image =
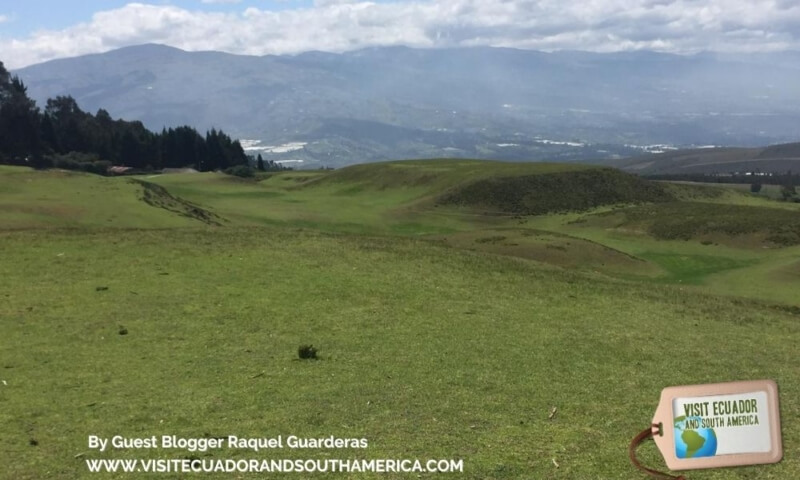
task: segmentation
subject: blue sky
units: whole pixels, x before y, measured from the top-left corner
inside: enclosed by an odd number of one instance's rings
[[[367,0],[141,0],[137,3],[115,0],[56,1],[52,0],[0,0],[0,59],[11,69],[58,58],[101,52],[142,43],[160,43],[187,50],[215,50],[247,55],[294,54],[310,50],[338,52],[373,46],[403,45],[420,48],[495,46],[551,51],[560,49],[602,51],[650,50],[674,53],[693,53],[701,51],[746,52],[800,50],[800,0]]]

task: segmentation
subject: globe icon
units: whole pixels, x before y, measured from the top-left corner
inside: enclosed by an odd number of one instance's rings
[[[711,428],[699,428],[701,421],[701,417],[688,417],[682,416],[674,419],[674,431],[676,454],[677,458],[693,458],[715,456],[717,448],[717,437],[715,431]]]

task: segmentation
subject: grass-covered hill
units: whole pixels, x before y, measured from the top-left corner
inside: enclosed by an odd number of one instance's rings
[[[431,160],[357,166],[330,172],[280,172],[249,181],[212,172],[123,178],[3,167],[0,171],[0,437],[0,479],[121,478],[119,473],[88,474],[86,459],[463,458],[464,472],[446,476],[469,479],[528,479],[639,478],[626,456],[629,439],[649,424],[663,388],[674,385],[771,378],[779,383],[785,458],[777,465],[690,472],[693,480],[794,478],[800,476],[800,460],[791,454],[800,444],[800,367],[795,360],[799,337],[800,246],[768,241],[770,229],[800,213],[796,205],[741,191],[647,182],[603,169],[574,166]],[[142,437],[169,435],[198,438],[282,436],[368,438],[368,449],[248,450],[227,448],[209,451],[112,449],[103,453],[87,448],[87,435]],[[567,200],[546,213],[491,211],[483,200],[452,204],[441,201],[448,195],[466,195],[481,182],[513,185],[524,202]],[[574,179],[607,177],[625,187],[601,207],[576,203],[551,176],[572,178],[571,187],[587,197],[608,187]],[[409,478],[400,474],[327,473],[306,478]],[[649,443],[639,450],[646,465],[662,466],[657,450]],[[298,345],[316,346],[319,360],[298,360]],[[174,473],[126,474],[125,478],[185,478]],[[749,229],[716,228],[736,221],[743,212]],[[229,474],[204,474],[204,479],[231,478]],[[661,228],[678,229],[680,236],[663,235]]]
[[[702,238],[706,243],[718,238],[721,242],[732,242],[745,237],[751,237],[759,244],[778,246],[800,245],[800,215],[797,210],[771,208],[762,206],[751,206],[696,202],[673,202],[666,204],[655,204],[607,212],[592,217],[600,224],[627,229],[641,228],[657,239],[677,239],[686,240]]]
[[[0,166],[0,224],[3,230],[24,230],[48,228],[157,228],[188,227],[200,224],[218,224],[221,220],[214,214],[199,206],[172,195],[165,189],[144,179],[103,177],[87,173],[62,170],[36,171],[26,167]]]
[[[552,172],[511,176],[499,176],[477,180],[462,186],[444,195],[441,199],[442,203],[478,207],[487,207],[496,211],[521,215],[538,215],[557,212],[582,211],[603,206],[619,204],[635,204],[647,202],[664,202],[675,199],[664,186],[609,168],[593,168],[581,170]]]
[[[461,159],[434,159],[430,160],[411,160],[355,165],[333,171],[317,179],[318,184],[358,184],[379,189],[416,187],[423,186],[434,192],[440,192],[451,187],[490,178],[535,175],[562,172],[574,172],[595,168],[587,165],[548,163],[519,163]]]

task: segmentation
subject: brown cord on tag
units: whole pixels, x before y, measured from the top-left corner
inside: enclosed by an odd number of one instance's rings
[[[655,434],[661,435],[662,424],[652,424],[648,429],[644,430],[633,439],[629,447],[629,456],[631,461],[636,468],[658,479],[681,480],[687,480],[683,475],[675,476],[645,467],[640,463],[636,457],[636,449],[641,442]]]

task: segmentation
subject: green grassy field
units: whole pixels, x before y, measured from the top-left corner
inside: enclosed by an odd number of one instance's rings
[[[800,461],[794,453],[800,444],[800,365],[796,362],[800,281],[800,247],[774,244],[752,232],[688,235],[686,240],[660,239],[639,222],[608,218],[650,207],[609,204],[588,211],[529,216],[440,201],[477,180],[577,171],[575,166],[449,161],[371,165],[331,172],[286,172],[255,183],[217,174],[165,175],[138,179],[163,188],[152,188],[126,179],[0,168],[0,245],[4,253],[0,268],[0,478],[187,478],[176,474],[88,474],[86,458],[186,458],[186,451],[124,449],[101,453],[87,449],[87,435],[216,437],[228,435],[368,438],[366,450],[220,450],[194,455],[198,458],[367,458],[464,459],[464,474],[294,474],[296,478],[645,479],[627,461],[627,442],[650,422],[662,388],[673,385],[767,378],[779,382],[785,457],[778,465],[688,472],[691,479],[782,479],[800,476]],[[731,202],[697,193],[692,202],[748,206],[748,193],[734,191]],[[309,343],[319,348],[320,361],[297,360],[297,347]],[[639,450],[646,465],[663,466],[652,442]],[[199,473],[188,478],[261,478],[265,475]],[[685,200],[678,197],[655,212],[657,217]]]
[[[761,191],[757,194],[746,196],[737,195],[737,196],[732,195],[728,198],[748,198],[752,201],[757,202],[761,200],[776,200],[782,198],[780,185],[762,184]],[[734,184],[712,183],[688,182],[674,182],[677,184],[682,184],[687,185],[693,188],[699,186],[705,186],[711,189],[715,189],[724,192],[732,190],[749,193],[751,189],[751,184]]]
[[[0,166],[0,224],[4,231],[17,230],[61,228],[165,228],[194,226],[196,222],[188,218],[163,209],[155,209],[142,200],[144,193],[141,186],[127,179],[102,177],[67,171],[57,171],[37,172],[26,168]]]

